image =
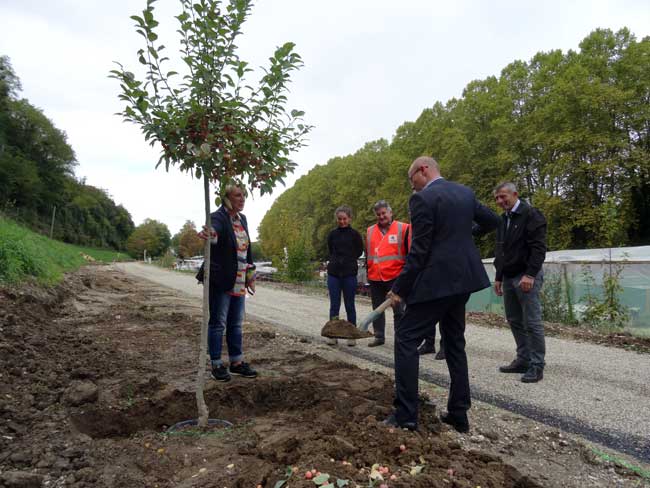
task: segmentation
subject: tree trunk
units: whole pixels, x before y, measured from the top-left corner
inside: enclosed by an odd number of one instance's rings
[[[205,370],[207,351],[208,325],[210,312],[209,305],[210,271],[210,254],[211,246],[210,237],[211,229],[210,206],[209,183],[208,174],[204,172],[204,191],[206,226],[209,231],[208,238],[205,243],[204,250],[204,267],[203,290],[203,316],[200,339],[200,349],[197,374],[196,389],[196,397],[198,413],[198,426],[207,428],[209,415],[209,411],[204,398]]]

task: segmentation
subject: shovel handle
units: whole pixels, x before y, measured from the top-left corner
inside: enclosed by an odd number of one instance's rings
[[[386,309],[390,307],[391,303],[391,299],[387,299],[382,303],[378,307],[365,317],[359,326],[360,330],[367,331],[370,324],[382,314]]]
[[[391,298],[387,299],[378,306],[375,310],[378,314],[381,314],[391,306]]]

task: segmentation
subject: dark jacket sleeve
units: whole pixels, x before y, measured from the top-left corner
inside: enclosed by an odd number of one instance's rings
[[[475,223],[472,228],[472,236],[482,236],[497,229],[501,219],[496,213],[486,206],[477,200],[475,201],[474,220]]]
[[[542,268],[543,263],[545,259],[546,249],[546,231],[547,225],[546,220],[542,213],[535,208],[531,208],[528,221],[526,227],[526,240],[529,252],[525,274],[532,277],[536,276]]]
[[[364,250],[363,239],[361,235],[358,231],[354,230],[356,253],[355,251],[356,258],[358,258],[362,255]]]
[[[403,299],[409,295],[419,274],[424,268],[430,252],[434,228],[435,224],[432,213],[428,207],[423,197],[420,194],[416,193],[410,197],[409,204],[409,210],[411,217],[411,226],[412,238],[411,247],[407,257],[406,262],[400,274],[393,285],[392,291]]]

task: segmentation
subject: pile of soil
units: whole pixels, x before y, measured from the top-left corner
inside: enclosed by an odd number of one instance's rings
[[[329,474],[331,482],[349,480],[349,486],[368,486],[369,480],[388,468],[383,476],[390,487],[532,487],[541,486],[491,453],[465,449],[439,424],[434,405],[423,397],[419,433],[390,429],[379,422],[391,411],[392,383],[385,375],[319,357],[294,348],[293,343],[266,325],[246,323],[245,349],[260,376],[254,380],[235,377],[230,383],[209,382],[205,395],[212,417],[232,421],[234,428],[165,432],[168,426],[195,416],[194,369],[201,312],[169,291],[135,281],[106,268],[90,266],[53,290],[42,290],[36,287],[2,291],[0,306],[0,371],[0,486],[156,487],[273,487],[284,479],[289,487],[316,486],[303,476],[307,469]]]
[[[350,322],[338,319],[334,319],[327,322],[321,330],[321,336],[330,338],[351,339],[359,339],[373,337],[373,334],[367,331],[363,331]]]

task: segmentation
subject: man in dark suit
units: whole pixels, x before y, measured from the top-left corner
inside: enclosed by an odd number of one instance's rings
[[[516,358],[508,365],[501,366],[499,370],[503,373],[522,373],[521,381],[525,383],[535,383],[543,379],[545,351],[545,342],[540,295],[543,279],[542,265],[545,259],[546,247],[546,221],[541,212],[518,198],[516,186],[509,181],[497,186],[494,192],[496,202],[504,211],[503,218],[497,230],[495,257],[496,276],[494,285],[496,295],[503,296],[505,313],[516,343]]]
[[[417,430],[419,358],[417,348],[424,338],[431,334],[431,328],[439,321],[451,382],[447,408],[448,413],[441,416],[442,421],[451,425],[459,432],[466,432],[470,429],[466,411],[471,407],[467,360],[465,349],[465,305],[471,293],[489,287],[490,283],[472,236],[475,222],[484,233],[493,230],[499,224],[499,216],[477,201],[472,190],[462,185],[448,181],[441,177],[437,162],[433,158],[420,157],[413,162],[408,173],[412,188],[416,191],[410,199],[409,204],[413,237],[407,260],[389,295],[395,304],[404,300],[408,306],[395,334],[395,412],[384,422],[389,425]]]

